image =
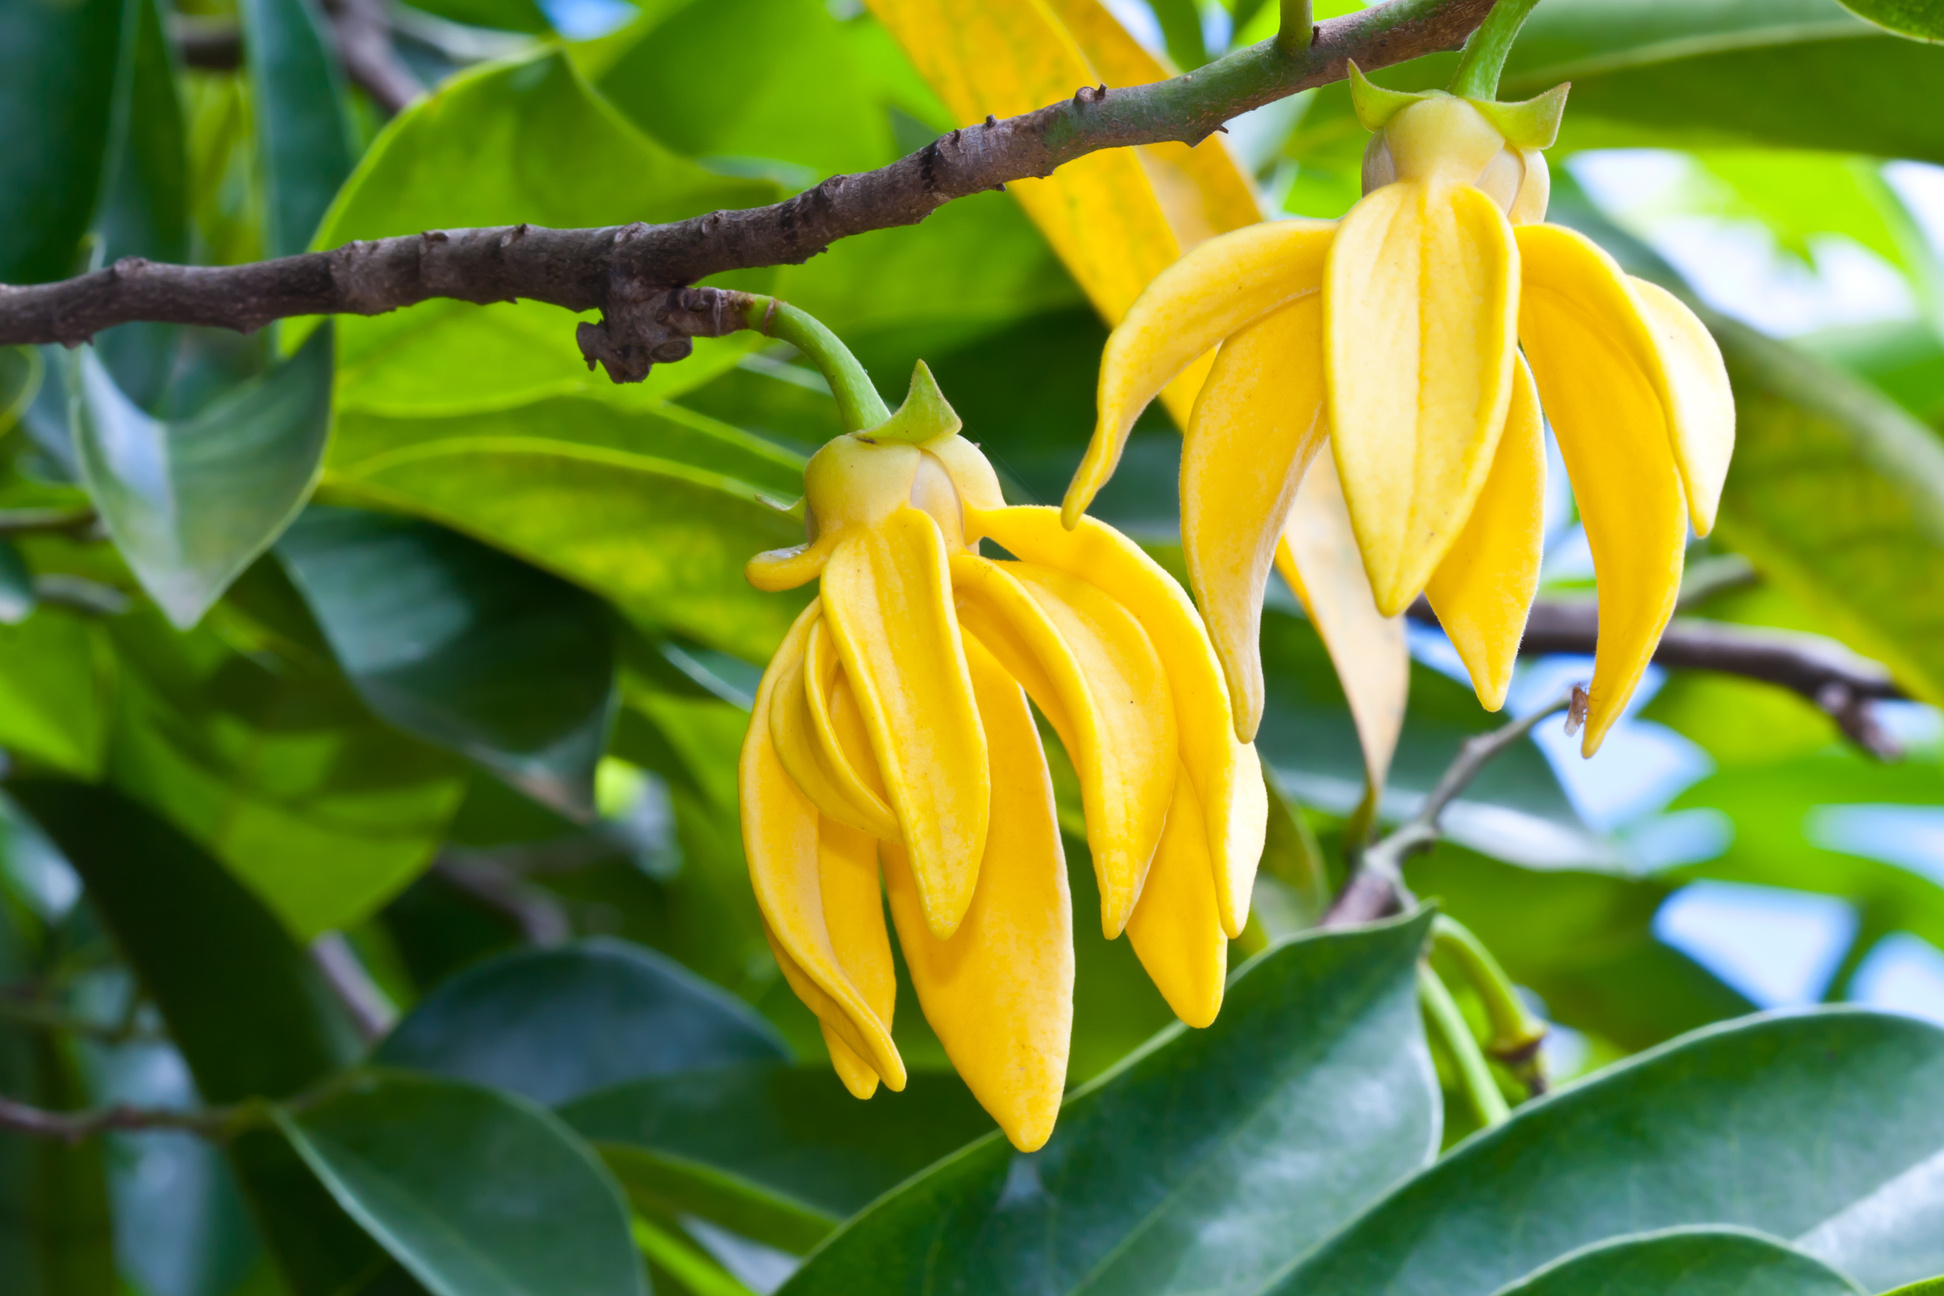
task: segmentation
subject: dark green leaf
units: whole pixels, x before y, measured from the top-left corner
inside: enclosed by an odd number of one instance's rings
[[[773,1029],[740,1001],[663,956],[624,942],[595,938],[561,949],[515,951],[459,974],[422,1001],[375,1052],[377,1062],[488,1084],[551,1105],[624,1081],[741,1061],[787,1059],[787,1051]]]
[[[11,1135],[0,1139],[0,1275],[5,1275],[9,1296],[115,1296],[115,1260],[102,1146],[98,1139],[75,1144]],[[71,1110],[89,1106],[68,1042],[48,1033],[0,1025],[0,1094],[50,1110]],[[18,977],[21,970],[0,966],[0,973]]]
[[[600,1150],[632,1195],[659,1209],[701,1216],[748,1237],[801,1254],[810,1249],[844,1218],[946,1154],[992,1129],[992,1122],[954,1074],[915,1072],[900,1094],[882,1090],[865,1104],[852,1097],[827,1067],[790,1068],[771,1064],[749,1064],[628,1083],[586,1096],[561,1110],[562,1117]]]
[[[1802,1249],[1879,1289],[1935,1270],[1944,1241],[1944,1199],[1936,1167],[1944,1162],[1944,1109],[1930,1097],[1944,1081],[1944,1030],[1915,1020],[1848,1009],[1712,1027],[1523,1108],[1507,1123],[1464,1144],[1292,1271],[1278,1293],[1381,1290],[1400,1296],[1486,1296],[1514,1279],[1585,1245],[1626,1234],[1685,1225],[1732,1224],[1795,1240]]]
[[[1019,1155],[995,1134],[952,1157],[850,1222],[784,1288],[792,1295],[930,1290],[1247,1293],[1345,1222],[1376,1194],[1426,1161],[1438,1141],[1435,1086],[1420,1031],[1414,973],[1429,919],[1420,916],[1358,931],[1302,937],[1272,949],[1235,975],[1221,1017],[1204,1032],[1172,1027],[1149,1048],[1067,1101],[1051,1141],[1037,1154]]]
[[[178,421],[154,420],[128,398],[89,348],[79,352],[76,445],[82,478],[117,547],[151,595],[180,629],[194,625],[244,569],[269,546],[301,507],[316,480],[331,426],[332,332],[321,328],[297,354],[269,373],[230,390],[193,417]]]
[[[309,958],[270,912],[205,851],[159,817],[109,789],[69,783],[24,780],[10,790],[80,873],[91,902],[159,1009],[205,1100],[220,1103],[294,1094],[349,1062],[358,1048],[352,1027]],[[351,1222],[338,1213],[280,1136],[258,1130],[231,1141],[229,1154],[295,1296],[329,1296],[380,1259]]]
[[[1855,1296],[1861,1290],[1846,1277],[1785,1244],[1750,1231],[1694,1228],[1665,1230],[1601,1243],[1571,1255],[1502,1290],[1500,1296],[1658,1296],[1677,1291],[1683,1296]]]
[[[1898,34],[1929,41],[1944,40],[1944,7],[1935,0],[1841,0],[1845,7],[1867,20]]]
[[[346,675],[373,710],[411,734],[473,758],[534,798],[583,818],[593,816],[593,772],[603,750],[615,701],[613,629],[598,598],[477,542],[423,522],[360,511],[315,507],[296,520],[275,550],[308,602]]]
[[[340,1204],[435,1296],[646,1296],[647,1286],[630,1238],[625,1203],[598,1159],[556,1117],[524,1100],[487,1089],[421,1076],[381,1074],[358,1079],[350,1090],[314,1107],[280,1115],[280,1124]]]
[[[244,48],[252,95],[257,171],[265,205],[264,254],[273,258],[305,251],[339,188],[350,173],[355,156],[336,48],[314,0],[241,0],[237,6],[244,30]]]
[[[0,10],[0,122],[10,143],[0,155],[0,283],[30,283],[62,278],[76,271],[78,245],[93,216],[109,130],[124,0],[14,0]]]
[[[15,626],[28,618],[35,609],[37,601],[32,573],[16,545],[10,540],[0,539],[0,625]]]
[[[414,7],[457,23],[504,31],[514,31],[538,35],[552,33],[553,27],[535,0],[420,0]]]

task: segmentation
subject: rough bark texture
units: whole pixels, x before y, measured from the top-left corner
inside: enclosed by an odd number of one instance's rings
[[[1322,25],[1308,50],[1290,56],[1268,41],[1166,82],[1123,89],[1081,87],[1073,98],[1023,115],[955,130],[905,158],[870,173],[835,176],[786,201],[754,209],[719,211],[671,224],[559,230],[530,226],[426,231],[236,267],[184,267],[129,258],[87,275],[51,284],[0,288],[0,344],[81,343],[115,324],[144,320],[252,330],[275,319],[306,314],[377,314],[440,296],[481,303],[525,298],[577,311],[602,310],[605,319],[581,336],[588,362],[602,361],[616,381],[640,380],[659,352],[672,355],[686,310],[671,310],[668,293],[721,271],[804,262],[840,238],[919,221],[948,201],[1035,176],[1099,149],[1172,141],[1196,144],[1233,116],[1295,92],[1343,78],[1348,60],[1368,69],[1459,46],[1491,9],[1491,0],[1396,0]],[[339,0],[348,12],[362,0]]]

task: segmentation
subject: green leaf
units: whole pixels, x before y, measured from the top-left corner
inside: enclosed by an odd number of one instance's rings
[[[1937,1296],[1944,1291],[1944,1275],[1901,1287],[1886,1296]]]
[[[269,911],[203,849],[155,814],[109,789],[32,779],[11,784],[10,790],[80,875],[92,905],[153,1000],[208,1103],[293,1095],[349,1062],[359,1046],[351,1025],[310,959]],[[381,1259],[350,1221],[337,1211],[279,1134],[260,1130],[241,1135],[228,1145],[229,1155],[294,1296],[332,1296]]]
[[[471,968],[438,987],[404,1019],[374,1053],[376,1062],[486,1084],[553,1106],[621,1081],[752,1060],[787,1060],[788,1052],[773,1028],[739,1000],[660,954],[622,941],[595,937],[561,949],[520,949]]]
[[[304,937],[355,923],[373,911],[427,865],[465,788],[463,769],[455,759],[408,738],[369,714],[330,663],[327,647],[293,637],[313,635],[296,592],[279,586],[298,628],[267,627],[226,601],[222,631],[171,632],[153,612],[135,611],[108,624],[121,666],[107,775],[117,787],[160,811],[224,862],[296,933]],[[261,565],[245,580],[273,585],[282,578]],[[251,647],[248,656],[234,650],[231,637]]]
[[[1533,12],[1510,56],[1501,84],[1502,98],[1521,98],[1570,80],[1573,86],[1560,143],[1569,149],[1627,144],[1753,144],[1944,161],[1944,119],[1915,107],[1907,88],[1932,83],[1944,70],[1944,51],[1882,33],[1858,20],[1834,0],[1686,0],[1617,6],[1598,0],[1551,0]]]
[[[1438,1142],[1435,1086],[1418,1018],[1414,972],[1430,918],[1423,914],[1378,927],[1297,938],[1266,953],[1235,974],[1221,1016],[1205,1031],[1173,1027],[1110,1074],[1068,1098],[1051,1141],[1037,1154],[1019,1155],[994,1132],[851,1220],[783,1289],[788,1293],[907,1291],[944,1286],[963,1291],[1248,1292],[1353,1217],[1371,1198],[1427,1160]]]
[[[512,31],[537,35],[551,34],[554,28],[535,0],[421,0],[413,7],[453,22],[500,31]]]
[[[1862,1290],[1839,1273],[1779,1241],[1751,1231],[1716,1228],[1678,1228],[1599,1243],[1561,1259],[1501,1291],[1499,1296],[1658,1296],[1677,1290],[1684,1296],[1854,1296]]]
[[[114,1296],[117,1276],[102,1141],[71,1143],[15,1135],[0,1140],[0,1273],[7,1276],[9,1296]],[[0,1094],[46,1109],[60,1111],[87,1107],[88,1098],[68,1042],[50,1033],[0,1025]],[[12,979],[20,969],[3,968]]]
[[[448,419],[347,418],[328,461],[323,499],[417,513],[503,549],[607,597],[634,621],[651,632],[676,631],[750,661],[765,660],[809,596],[765,594],[747,585],[742,567],[755,552],[802,542],[802,524],[781,510],[802,491],[800,461],[743,433],[671,406],[632,416],[585,398],[561,398],[517,409]]]
[[[1944,1081],[1944,1030],[1916,1020],[1847,1009],[1758,1019],[1703,1030],[1518,1110],[1509,1122],[1469,1141],[1403,1187],[1271,1289],[1281,1293],[1381,1290],[1399,1296],[1487,1296],[1512,1280],[1587,1244],[1626,1234],[1686,1225],[1733,1225],[1774,1234],[1878,1289],[1936,1270],[1922,1266],[1944,1240],[1944,1198],[1936,1183],[1944,1155],[1944,1109],[1930,1097]]]
[[[1944,442],[1884,397],[1843,373],[1733,321],[1708,317],[1735,386],[1738,442],[1723,496],[1719,530],[1727,544],[1748,556],[1764,575],[1816,617],[1822,628],[1862,654],[1885,663],[1914,697],[1944,703]]]
[[[1944,40],[1944,5],[1935,0],[1841,0],[1845,7],[1866,20],[1895,33],[1920,40],[1935,41]]]
[[[345,183],[312,246],[323,248],[359,239],[443,229],[525,223],[562,228],[672,221],[715,209],[754,206],[778,196],[773,184],[712,175],[647,138],[582,81],[562,52],[552,49],[525,60],[497,63],[455,77],[389,123]],[[408,400],[417,412],[502,406],[565,390],[607,388],[606,379],[591,378],[574,341],[574,316],[552,306],[532,302],[486,307],[431,301],[372,319],[340,319],[340,362],[348,374],[346,408],[368,402],[389,408]],[[687,364],[667,366],[676,383]]]
[[[625,1204],[599,1160],[556,1117],[522,1098],[430,1077],[380,1073],[359,1078],[348,1091],[316,1106],[279,1113],[279,1122],[308,1164],[345,1209],[435,1296],[646,1296],[647,1286],[630,1237]]]
[[[37,606],[37,596],[33,582],[33,575],[17,545],[10,540],[0,538],[0,625],[17,626],[31,615]]]
[[[0,282],[19,284],[59,279],[75,272],[80,241],[93,216],[109,130],[124,0],[86,0],[76,4],[53,0],[23,0],[0,9],[0,120],[10,145],[0,153],[0,229],[7,233],[0,245]]]
[[[597,1147],[632,1196],[646,1208],[700,1216],[747,1237],[799,1254],[809,1251],[845,1218],[951,1151],[991,1131],[993,1123],[954,1074],[914,1072],[900,1094],[882,1090],[865,1104],[852,1097],[826,1066],[796,1068],[760,1063],[641,1080],[593,1093],[563,1108],[560,1116]]]
[[[373,711],[409,733],[472,758],[544,804],[585,819],[593,817],[593,772],[605,746],[616,697],[612,624],[602,603],[584,591],[472,540],[426,523],[368,512],[316,507],[297,519],[275,550],[304,596],[345,673]]]
[[[265,207],[264,254],[272,258],[304,252],[357,156],[344,101],[342,72],[324,18],[312,0],[240,0],[238,11],[243,27],[245,59],[250,81],[257,153],[256,164]]]
[[[87,618],[49,607],[15,625],[0,627],[0,744],[11,756],[80,778],[95,779],[102,772],[113,679],[113,660],[96,627]]]
[[[332,331],[320,329],[298,353],[267,374],[231,389],[193,417],[173,422],[149,417],[120,389],[90,348],[78,355],[76,449],[83,480],[116,545],[145,588],[179,629],[196,624],[237,576],[270,545],[299,510],[316,481],[331,425]]]
[[[1201,22],[1201,11],[1195,0],[1150,0],[1150,7],[1161,30],[1169,57],[1181,71],[1192,71],[1206,63],[1209,57]]]

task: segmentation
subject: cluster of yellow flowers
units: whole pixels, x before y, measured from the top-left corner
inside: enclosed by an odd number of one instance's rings
[[[789,984],[818,1017],[837,1072],[859,1098],[906,1081],[891,1031],[895,982],[883,895],[924,1013],[960,1074],[1017,1147],[1031,1151],[1050,1136],[1064,1086],[1074,987],[1070,903],[1050,777],[1030,698],[1078,769],[1106,936],[1126,931],[1145,968],[1182,1021],[1206,1026],[1221,1007],[1228,939],[1242,932],[1264,835],[1266,796],[1252,742],[1264,705],[1258,634],[1266,577],[1305,473],[1327,441],[1378,611],[1392,617],[1426,595],[1491,709],[1501,706],[1539,575],[1547,419],[1571,476],[1597,568],[1601,627],[1584,750],[1590,755],[1633,691],[1674,605],[1688,528],[1709,529],[1733,442],[1733,404],[1719,355],[1701,322],[1665,290],[1628,276],[1583,235],[1543,223],[1549,189],[1545,159],[1564,93],[1517,105],[1383,91],[1356,77],[1356,102],[1373,138],[1363,199],[1341,222],[1269,222],[1204,242],[1155,280],[1110,338],[1101,369],[1098,428],[1061,511],[1004,505],[996,476],[919,369],[906,416],[831,441],[806,469],[807,544],[752,559],[748,578],[765,590],[821,584],[768,669],[756,701],[740,770],[745,853],[771,945]],[[1135,417],[1169,380],[1212,347],[1221,347],[1187,429],[1181,481],[1184,549],[1201,610],[1140,547],[1083,512],[1112,471]],[[982,557],[986,537],[1013,558]]]

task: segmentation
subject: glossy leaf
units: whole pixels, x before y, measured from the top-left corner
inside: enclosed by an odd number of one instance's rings
[[[882,1090],[866,1103],[856,1101],[826,1066],[796,1068],[757,1063],[635,1081],[588,1095],[561,1109],[562,1118],[596,1145],[634,1199],[657,1209],[697,1215],[751,1238],[796,1253],[806,1252],[846,1218],[935,1160],[990,1131],[993,1124],[955,1075],[914,1072],[901,1094]]]
[[[593,817],[594,768],[604,750],[615,701],[613,629],[604,606],[587,592],[467,538],[423,522],[367,512],[317,507],[309,510],[287,531],[275,550],[308,602],[346,675],[373,710],[408,733],[472,758],[537,800],[578,817]]]
[[[295,1094],[350,1061],[358,1045],[350,1023],[313,963],[269,911],[201,848],[158,816],[111,790],[74,783],[30,781],[12,784],[13,794],[82,877],[92,905],[152,997],[206,1101],[218,1104]],[[258,1130],[232,1140],[228,1152],[293,1296],[327,1296],[368,1272],[380,1257],[352,1223],[337,1211],[278,1134]]]
[[[1175,1026],[1109,1074],[1067,1100],[1051,1141],[1038,1154],[1016,1154],[995,1132],[850,1221],[784,1288],[791,1296],[923,1290],[946,1282],[965,1291],[1249,1292],[1353,1216],[1369,1198],[1425,1162],[1437,1142],[1433,1082],[1417,1018],[1414,970],[1428,919],[1417,917],[1354,932],[1302,937],[1273,949],[1236,973],[1219,1019],[1203,1032]]]
[[[0,251],[0,283],[29,283],[62,278],[74,272],[79,242],[94,212],[109,129],[124,0],[89,0],[75,5],[27,0],[0,10],[0,117],[12,142],[0,155]]]
[[[83,480],[115,543],[147,590],[179,629],[195,625],[245,567],[266,549],[299,510],[317,479],[331,424],[332,334],[323,328],[299,352],[272,371],[232,389],[190,418],[166,421],[150,417],[120,389],[91,349],[78,355],[76,452]]]
[[[675,220],[715,209],[754,206],[778,196],[772,184],[710,174],[645,137],[582,81],[564,54],[553,50],[520,60],[490,64],[453,78],[388,124],[340,191],[313,244],[324,248],[359,239],[460,227],[528,223],[557,229]],[[368,404],[397,408],[404,392],[413,412],[498,408],[564,390],[613,391],[606,377],[590,373],[574,341],[574,316],[555,307],[530,302],[482,307],[436,300],[369,319],[344,319],[339,325],[346,409]],[[682,383],[690,362],[668,366],[656,383]]]
[[[356,158],[344,103],[342,70],[322,12],[312,0],[241,0],[237,8],[244,30],[244,49],[251,90],[257,166],[265,205],[264,249],[267,256],[291,255],[304,251]]]
[[[1721,1224],[1753,1228],[1787,1240],[1878,1290],[1935,1270],[1922,1267],[1944,1237],[1944,1196],[1935,1189],[1937,1159],[1944,1156],[1944,1110],[1926,1096],[1944,1081],[1944,1029],[1908,1018],[1845,1010],[1757,1019],[1704,1030],[1519,1110],[1510,1122],[1467,1142],[1290,1272],[1273,1291],[1385,1290],[1401,1296],[1487,1296],[1508,1282],[1585,1245],[1619,1235],[1684,1225]]]
[[[64,610],[44,609],[18,624],[0,627],[0,746],[15,758],[88,780],[99,776],[103,764],[113,677],[113,661],[97,629],[84,619]]]
[[[1709,1228],[1664,1230],[1601,1243],[1571,1254],[1501,1291],[1500,1296],[1657,1296],[1674,1290],[1686,1296],[1854,1296],[1862,1290],[1841,1274],[1778,1241],[1750,1231]]]
[[[1944,40],[1944,12],[1934,0],[1842,0],[1844,6],[1864,19],[1895,33],[1921,40],[1936,41]]]
[[[602,594],[649,631],[676,631],[754,662],[766,659],[807,597],[761,594],[743,580],[742,565],[756,552],[802,542],[802,524],[781,511],[802,490],[800,461],[731,428],[667,407],[646,418],[607,413],[591,400],[565,398],[511,411],[460,418],[403,420],[351,417],[332,448],[323,488],[326,501],[417,512]]]
[[[373,1055],[376,1062],[488,1085],[552,1106],[621,1082],[740,1062],[788,1060],[788,1052],[775,1030],[740,1001],[661,954],[624,942],[598,937],[562,948],[518,950],[474,967],[438,987],[397,1026]]]
[[[536,1296],[565,1292],[595,1296],[646,1296],[647,1284],[629,1235],[625,1205],[597,1158],[551,1114],[519,1098],[443,1079],[382,1073],[356,1079],[348,1090],[318,1105],[279,1114],[279,1124],[337,1201],[435,1296]]]
[[[308,623],[300,599],[273,570],[247,578],[284,601],[285,620],[248,616],[234,596],[225,605],[225,633],[249,643],[255,652],[244,657],[212,629],[173,635],[154,613],[134,612],[109,624],[120,667],[107,776],[118,788],[162,813],[210,850],[302,937],[354,923],[388,899],[427,865],[464,790],[464,768],[454,759],[399,733],[370,714],[330,664],[329,651]]]

